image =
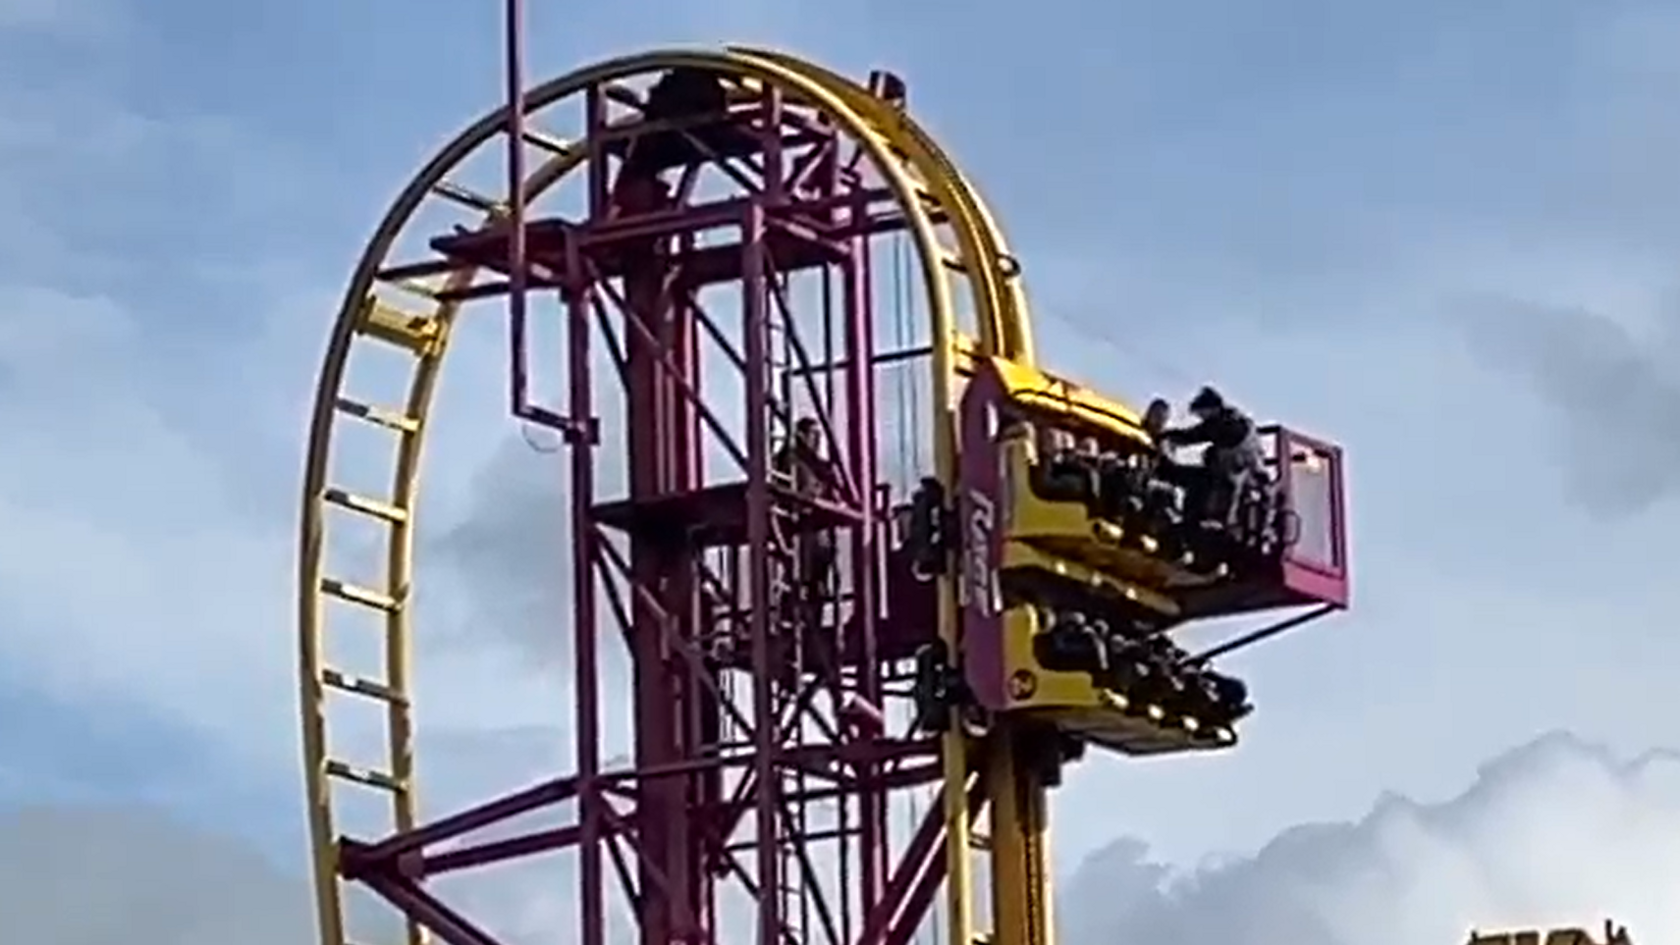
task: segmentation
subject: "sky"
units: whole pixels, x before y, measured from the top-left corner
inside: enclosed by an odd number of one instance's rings
[[[1086,762],[1058,797],[1061,917],[1077,945],[1140,937],[1262,945],[1400,945],[1461,936],[1469,925],[1629,922],[1642,942],[1680,935],[1670,889],[1680,878],[1680,790],[1672,667],[1680,664],[1666,556],[1680,484],[1680,191],[1671,175],[1680,162],[1680,2],[1531,0],[1165,4],[976,0],[957,14],[905,4],[637,3],[533,6],[532,73],[553,74],[623,50],[741,40],[787,47],[851,73],[886,64],[910,79],[912,108],[986,192],[1023,258],[1043,356],[1064,371],[1134,399],[1214,381],[1258,412],[1334,439],[1348,448],[1357,600],[1353,612],[1234,660],[1262,704],[1238,752],[1175,763]],[[6,940],[106,944],[142,928],[157,945],[308,941],[292,632],[292,546],[305,415],[336,297],[384,205],[436,147],[496,102],[499,80],[494,6],[436,0],[219,4],[178,0],[0,0],[0,560],[0,928]],[[437,628],[423,645],[426,801],[443,808],[540,775],[566,754],[551,646],[555,539],[528,526],[558,507],[550,464],[501,421],[495,326],[474,326],[453,356],[430,466],[422,567],[437,576]],[[536,879],[477,893],[511,932],[551,932],[566,898]]]

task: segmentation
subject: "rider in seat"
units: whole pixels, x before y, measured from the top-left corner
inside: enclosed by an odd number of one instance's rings
[[[1161,513],[1176,504],[1173,485],[1162,478],[1162,467],[1172,461],[1160,446],[1160,438],[1171,420],[1171,406],[1166,400],[1158,398],[1151,402],[1141,418],[1141,428],[1155,448],[1142,453],[1122,456],[1113,453],[1105,454],[1099,465],[1099,513],[1101,517],[1119,521],[1133,521],[1139,516],[1152,520],[1161,519]]]
[[[1153,439],[1157,439],[1167,430],[1171,420],[1172,409],[1170,403],[1164,398],[1157,398],[1152,400],[1142,416],[1142,429]]]
[[[1196,421],[1193,426],[1164,430],[1158,440],[1165,447],[1206,446],[1200,465],[1171,462],[1162,471],[1163,476],[1177,481],[1186,491],[1185,512],[1188,519],[1214,529],[1225,529],[1235,520],[1241,497],[1263,470],[1262,451],[1253,421],[1244,413],[1226,402],[1223,396],[1211,387],[1203,387],[1191,401],[1189,408]]]
[[[1096,471],[1094,458],[1080,448],[1075,437],[1069,431],[1053,428],[1043,428],[1040,435],[1038,468],[1035,475],[1035,490],[1048,501],[1089,502],[1096,491]]]
[[[1144,482],[1137,510],[1151,532],[1161,535],[1173,531],[1182,518],[1182,506],[1179,499],[1179,488],[1175,477],[1176,461],[1162,438],[1170,426],[1172,415],[1171,404],[1163,398],[1155,398],[1148,406],[1143,416],[1143,428],[1156,446],[1147,457]]]

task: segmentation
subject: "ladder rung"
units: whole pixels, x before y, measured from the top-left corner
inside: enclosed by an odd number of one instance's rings
[[[398,264],[385,267],[376,272],[375,278],[378,282],[395,285],[400,282],[434,277],[460,271],[471,266],[448,258],[436,258],[424,261]]]
[[[522,137],[525,142],[558,157],[567,157],[574,151],[574,146],[555,136],[539,131],[527,126],[522,133]]]
[[[388,285],[418,299],[434,302],[439,301],[439,289],[422,282],[415,278],[394,278],[381,280],[383,284]]]
[[[604,95],[608,100],[633,108],[640,109],[645,108],[645,104],[640,96],[633,90],[619,83],[605,84],[602,88]]]
[[[323,673],[323,682],[330,687],[348,693],[367,697],[395,704],[401,704],[407,702],[402,694],[386,685],[371,679],[346,674],[334,669],[325,669]]]
[[[359,327],[363,333],[418,355],[430,354],[441,337],[441,326],[436,318],[404,312],[386,304],[375,298],[370,298],[365,306]]]
[[[335,408],[342,413],[389,429],[411,434],[418,431],[420,424],[418,419],[398,412],[374,406],[348,398],[340,397],[335,400]]]
[[[409,516],[405,509],[390,503],[352,493],[340,488],[328,488],[323,493],[323,500],[346,510],[371,516],[393,524],[405,522]]]
[[[434,193],[461,205],[488,214],[499,215],[507,211],[504,203],[483,195],[457,184],[445,180],[439,182],[431,188]]]
[[[326,773],[330,776],[393,792],[401,792],[405,788],[400,782],[388,775],[371,769],[356,767],[337,760],[328,760],[325,767]]]
[[[728,76],[723,79],[727,90],[732,93],[739,93],[749,95],[761,95],[763,88],[763,82],[755,76]]]
[[[321,590],[328,595],[348,602],[355,603],[388,612],[395,612],[400,604],[394,597],[368,588],[331,578],[324,578],[321,583]]]

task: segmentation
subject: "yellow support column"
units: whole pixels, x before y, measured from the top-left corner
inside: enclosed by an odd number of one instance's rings
[[[949,945],[972,945],[976,940],[972,902],[973,892],[973,873],[970,853],[972,840],[968,800],[969,740],[963,732],[960,720],[954,719],[951,729],[943,736],[942,745],[945,790],[943,799],[946,831],[947,883]]]
[[[1016,723],[1001,721],[990,736],[984,774],[991,821],[991,879],[994,922],[993,945],[1052,945],[1051,893],[1049,875],[1047,792],[1039,770],[1025,750],[1030,733],[1019,730]]]

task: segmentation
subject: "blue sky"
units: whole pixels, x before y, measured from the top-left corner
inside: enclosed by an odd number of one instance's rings
[[[1355,613],[1242,659],[1265,704],[1241,753],[1177,765],[1088,764],[1065,792],[1064,809],[1085,828],[1061,842],[1069,865],[1128,835],[1180,868],[1227,851],[1242,861],[1293,824],[1362,818],[1385,790],[1427,799],[1455,798],[1486,759],[1553,729],[1588,767],[1672,744],[1675,589],[1665,564],[1680,483],[1680,310],[1672,260],[1680,257],[1680,72],[1668,53],[1680,37],[1680,3],[1268,1],[971,3],[961,23],[933,6],[732,3],[544,6],[533,11],[535,76],[650,44],[747,40],[788,46],[851,72],[885,63],[909,77],[913,106],[991,197],[1025,261],[1045,356],[1071,372],[1133,398],[1216,380],[1259,410],[1346,442],[1351,452],[1359,599]],[[383,205],[438,144],[497,100],[498,23],[491,4],[417,2],[217,4],[167,0],[0,0],[0,454],[0,814],[92,806],[199,832],[273,861],[278,878],[300,870],[291,627],[291,537],[304,411],[337,293]],[[459,799],[537,771],[552,739],[539,674],[524,669],[542,587],[503,588],[502,610],[489,610],[484,576],[533,545],[509,504],[545,504],[540,459],[505,446],[510,430],[462,422],[434,455],[435,539],[476,527],[484,570],[457,567],[442,604],[497,630],[437,649],[440,702],[432,796]],[[494,417],[501,386],[491,345],[465,341],[445,393],[457,418]],[[487,774],[465,779],[448,760],[487,759]]]

